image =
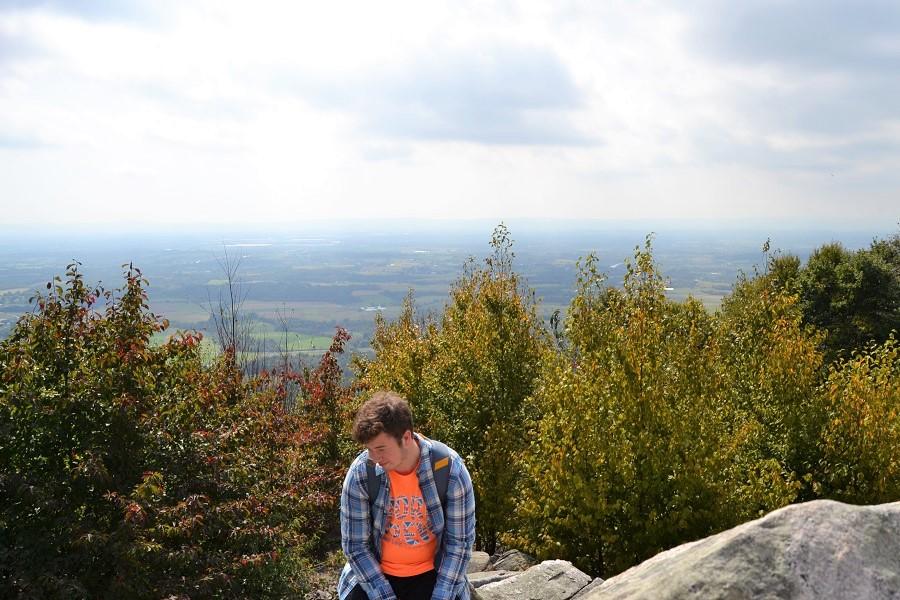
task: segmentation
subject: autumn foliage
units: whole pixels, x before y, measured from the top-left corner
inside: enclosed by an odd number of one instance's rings
[[[374,339],[375,359],[361,362],[360,379],[371,387],[393,387],[406,394],[433,433],[461,446],[472,463],[479,503],[479,543],[492,551],[494,541],[528,550],[541,558],[564,558],[592,574],[613,575],[667,548],[723,530],[790,503],[824,496],[862,503],[900,499],[897,478],[900,419],[896,343],[891,338],[840,363],[829,363],[831,334],[814,327],[804,310],[808,304],[771,269],[740,277],[718,311],[710,312],[698,300],[672,301],[665,294],[666,281],[653,260],[651,240],[636,250],[622,282],[608,282],[593,255],[582,259],[574,297],[561,326],[548,331],[537,317],[534,296],[512,268],[509,234],[502,226],[494,233],[494,252],[481,268],[471,263],[452,289],[442,316],[417,316],[411,297],[397,322],[379,321]]]
[[[545,354],[550,351],[549,340],[536,313],[536,301],[512,267],[511,239],[506,228],[497,228],[492,241],[493,253],[481,265],[469,260],[461,276],[451,287],[449,300],[440,319],[417,315],[412,297],[408,297],[399,320],[391,324],[378,318],[373,341],[376,359],[359,363],[360,384],[370,389],[391,388],[408,398],[425,433],[452,446],[465,458],[475,489],[479,546],[493,553],[501,532],[510,529],[520,457],[526,441],[522,434],[530,405],[527,400],[531,394]]]
[[[36,312],[21,319],[11,337],[0,345],[0,582],[4,596],[82,598],[113,597],[146,598],[279,597],[304,590],[301,567],[323,533],[331,528],[343,463],[330,447],[338,434],[295,413],[285,411],[278,374],[246,380],[226,357],[209,367],[200,362],[198,335],[184,332],[155,348],[149,337],[167,325],[147,311],[145,284],[138,270],[128,268],[122,290],[87,289],[74,263],[65,278],[35,299]],[[344,401],[340,378],[327,366],[309,373],[314,382],[305,398],[319,405]],[[339,332],[334,350],[339,350],[347,335]]]
[[[896,334],[883,329],[897,320],[893,287],[873,305],[842,266],[845,292],[821,302],[822,261],[839,252],[826,247],[803,269],[795,259],[772,258],[763,271],[740,277],[717,311],[709,311],[698,300],[672,301],[653,257],[651,239],[636,250],[622,282],[608,282],[593,254],[582,259],[572,301],[563,319],[544,325],[538,299],[516,271],[509,232],[502,225],[494,233],[489,257],[466,263],[440,314],[418,314],[411,291],[397,320],[377,317],[372,356],[354,358],[357,380],[347,387],[337,360],[350,336],[340,328],[318,366],[295,372],[287,366],[248,378],[226,354],[211,365],[200,360],[198,334],[181,331],[159,346],[149,340],[168,324],[148,311],[145,282],[137,269],[126,268],[124,288],[111,291],[86,286],[76,264],[34,299],[34,312],[22,317],[10,337],[0,343],[0,596],[79,598],[208,598],[296,596],[306,591],[308,567],[334,539],[341,477],[355,450],[347,434],[353,408],[372,390],[390,387],[410,399],[421,432],[450,444],[465,458],[476,488],[479,548],[516,546],[544,558],[563,558],[596,575],[611,576],[664,549],[725,529],[789,503],[824,497],[857,503],[900,501],[900,364]],[[895,238],[862,257],[859,272],[899,273]]]
[[[814,346],[799,329],[791,303],[759,293],[752,296],[758,306],[725,307],[720,315],[709,314],[698,301],[672,302],[664,296],[665,283],[652,260],[649,243],[629,262],[622,288],[608,287],[592,256],[584,261],[565,329],[568,346],[546,365],[533,400],[540,413],[528,429],[529,446],[522,458],[526,475],[519,484],[518,528],[506,536],[509,542],[544,556],[562,556],[595,573],[616,573],[668,547],[710,534],[792,501],[797,495],[799,473],[793,471],[786,445],[797,429],[780,430],[774,414],[786,415],[783,404],[796,400],[779,387],[782,371],[801,368],[802,352],[815,362]],[[802,372],[792,379],[804,391]]]

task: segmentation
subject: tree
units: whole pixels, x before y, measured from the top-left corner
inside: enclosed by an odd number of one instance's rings
[[[352,337],[343,327],[337,327],[329,349],[323,354],[317,367],[311,370],[305,369],[299,379],[300,383],[302,403],[296,410],[314,430],[319,432],[321,437],[318,443],[322,451],[322,463],[328,467],[340,469],[344,460],[350,458],[353,449],[347,443],[349,424],[352,418],[350,410],[355,391],[343,384],[343,373],[338,363],[338,356],[343,354],[345,345]]]
[[[247,297],[248,291],[239,276],[241,259],[228,256],[227,248],[223,248],[223,257],[217,261],[224,277],[224,284],[220,289],[216,302],[209,296],[207,308],[215,330],[217,344],[222,354],[231,364],[251,375],[258,375],[263,368],[259,344],[254,341],[253,332],[253,320],[242,310]]]
[[[11,336],[0,347],[0,596],[39,598],[281,597],[305,591],[298,567],[333,521],[340,484],[340,469],[328,461],[328,440],[303,417],[285,412],[279,389],[267,378],[247,379],[226,356],[208,367],[200,359],[198,334],[183,331],[161,346],[150,344],[150,336],[168,325],[148,311],[144,280],[138,270],[128,266],[122,290],[108,291],[84,285],[77,263],[69,266],[65,281],[56,280],[35,300],[35,312],[20,319]]]
[[[472,259],[465,265],[464,272],[450,290],[450,299],[438,321],[432,318],[417,320],[411,296],[407,300],[400,318],[392,324],[378,319],[373,342],[376,358],[361,365],[360,375],[368,389],[390,388],[407,397],[426,432],[449,444],[464,457],[475,487],[479,546],[493,553],[500,533],[510,528],[519,453],[524,445],[523,426],[530,409],[526,400],[532,392],[535,378],[550,342],[536,311],[537,300],[513,269],[512,241],[505,226],[496,227],[491,242],[493,252],[480,268]]]
[[[824,359],[820,349],[824,335],[804,323],[804,317],[797,296],[786,293],[771,276],[761,275],[751,278],[741,275],[729,296],[723,299],[717,322],[717,335],[721,350],[717,365],[730,408],[734,413],[734,430],[746,429],[747,451],[762,459],[771,459],[786,480],[805,485],[799,492],[801,499],[811,499],[813,495],[811,476],[817,461],[817,443],[824,417],[817,391],[824,373]]]
[[[842,501],[863,504],[875,504],[900,500],[900,392],[900,359],[896,337],[892,336],[881,345],[872,345],[863,352],[832,366],[823,391],[828,420],[821,436],[820,480],[823,484],[822,495]]]
[[[622,290],[607,285],[593,255],[581,262],[576,296],[572,300],[565,323],[566,349],[545,362],[533,395],[539,416],[531,421],[517,497],[517,530],[506,541],[533,551],[541,558],[566,558],[585,570],[603,576],[613,575],[664,549],[721,530],[765,510],[784,505],[794,498],[797,486],[775,458],[760,451],[758,437],[763,425],[738,410],[740,404],[730,391],[734,380],[722,366],[729,350],[722,338],[724,327],[693,298],[679,304],[664,297],[665,282],[653,262],[649,237],[643,250],[638,249],[628,267]],[[763,374],[743,372],[754,380]]]
[[[879,344],[885,341],[892,331],[900,330],[900,234],[896,234],[885,240],[875,240],[868,249],[848,251],[839,243],[826,244],[815,250],[803,267],[799,268],[799,260],[791,256],[775,258],[771,263],[771,272],[780,286],[790,292],[798,294],[805,323],[827,332],[823,345],[827,361],[832,362],[841,357],[848,358],[856,351],[862,351],[871,341]]]

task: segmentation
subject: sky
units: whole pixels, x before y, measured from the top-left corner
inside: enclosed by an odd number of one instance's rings
[[[243,2],[226,0],[0,0],[0,223],[8,227],[87,227],[295,224],[320,220],[465,219],[598,220],[691,219],[858,223],[891,227],[900,221],[900,8],[897,0],[841,2],[826,0],[719,2],[588,1]]]

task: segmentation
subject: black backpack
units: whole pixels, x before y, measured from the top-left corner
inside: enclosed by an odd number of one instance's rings
[[[450,457],[449,448],[443,443],[433,440],[430,454],[432,471],[438,494],[442,507],[446,514],[446,497],[450,472]],[[382,483],[382,478],[375,471],[375,463],[371,459],[367,461],[367,482],[370,512],[370,516],[374,521],[374,505]]]

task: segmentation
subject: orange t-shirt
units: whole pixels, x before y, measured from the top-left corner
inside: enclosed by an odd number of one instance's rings
[[[427,509],[417,478],[418,464],[409,474],[402,474],[389,470],[390,484],[390,498],[387,512],[385,532],[382,538],[381,568],[384,573],[395,576],[410,577],[424,573],[434,568],[434,560],[437,548],[437,539],[430,526]]]

